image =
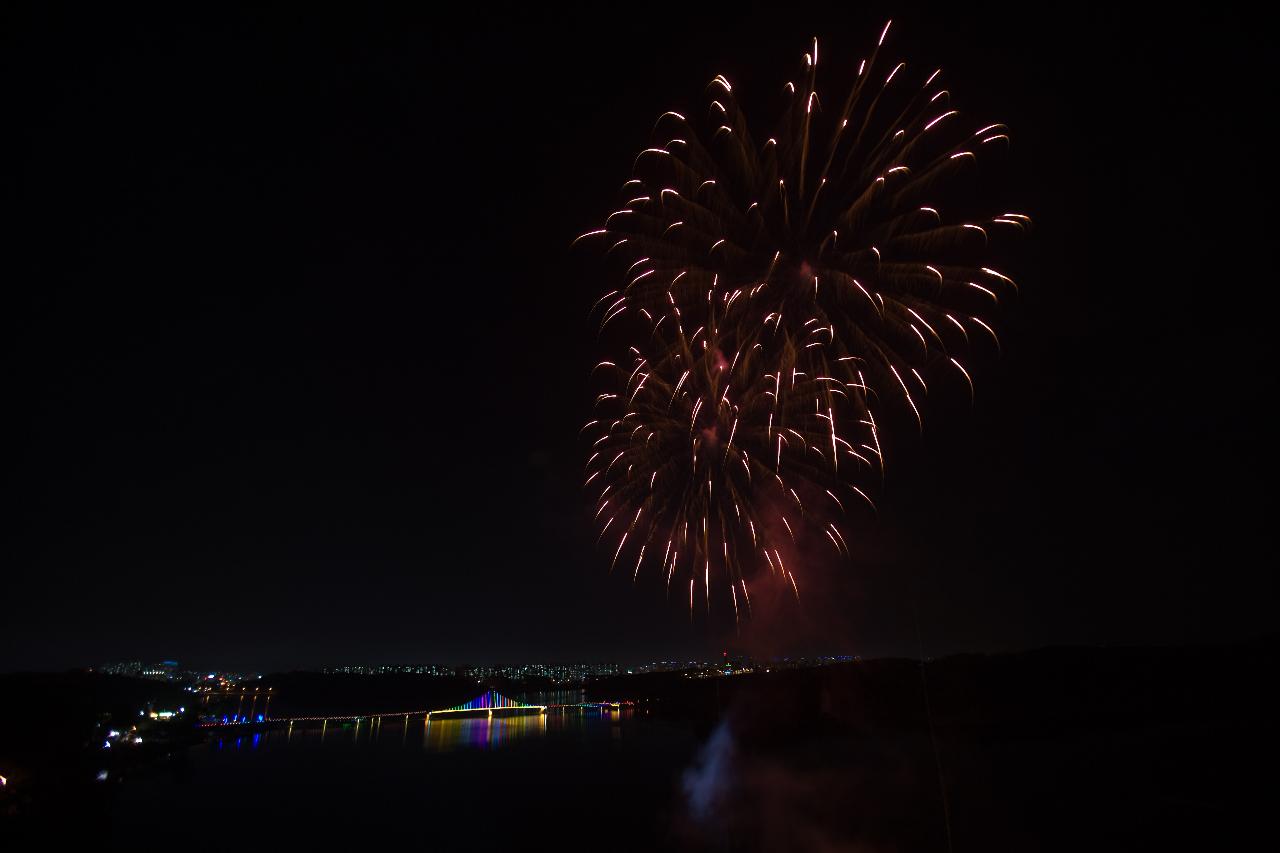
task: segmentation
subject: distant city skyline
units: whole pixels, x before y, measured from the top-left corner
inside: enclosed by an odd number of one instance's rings
[[[512,679],[543,678],[564,681],[628,674],[638,674],[715,667],[728,663],[736,665],[763,663],[787,665],[824,665],[861,660],[859,655],[829,655],[759,658],[725,649],[719,657],[692,659],[673,659],[626,663],[603,661],[560,661],[499,664],[476,663],[356,664],[285,670],[279,671],[312,672],[339,675],[375,675],[410,674],[437,677],[504,678]],[[228,670],[215,667],[201,668],[183,667],[179,661],[167,660],[161,662],[125,661],[102,663],[86,668],[104,674],[165,680],[198,680],[224,678],[239,680],[270,674],[269,670]]]

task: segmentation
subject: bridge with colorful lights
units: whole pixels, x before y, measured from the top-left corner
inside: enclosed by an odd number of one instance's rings
[[[601,711],[618,710],[633,703],[612,701],[559,704],[523,704],[490,689],[468,702],[443,709],[384,712],[344,715],[339,714],[283,717],[268,717],[260,714],[255,717],[235,717],[198,724],[202,728],[217,728],[251,726],[264,727],[312,722],[359,722],[363,720],[380,720],[384,717],[408,719],[412,717],[424,717],[427,721],[454,718],[535,715],[581,710],[586,711],[594,710]]]
[[[548,705],[532,705],[519,703],[490,688],[483,694],[468,702],[444,709],[430,711],[427,715],[431,719],[453,716],[461,717],[474,716],[505,716],[527,714],[546,714],[548,709]]]

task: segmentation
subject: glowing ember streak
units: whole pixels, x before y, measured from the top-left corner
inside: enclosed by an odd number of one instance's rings
[[[970,122],[953,108],[951,90],[933,87],[941,69],[919,69],[887,54],[888,22],[869,57],[859,65],[853,89],[829,100],[819,90],[817,41],[803,59],[800,97],[789,98],[773,134],[753,132],[727,78],[718,74],[705,89],[710,108],[699,119],[665,111],[654,127],[654,146],[642,150],[605,226],[578,236],[573,243],[601,247],[618,281],[590,310],[611,358],[597,363],[591,374],[601,385],[594,419],[581,430],[590,444],[584,482],[614,553],[611,568],[627,552],[636,582],[649,543],[667,539],[658,571],[689,581],[690,618],[695,617],[696,566],[702,563],[705,607],[719,611],[750,616],[747,582],[758,574],[784,575],[799,601],[798,581],[783,561],[779,540],[802,549],[821,532],[844,560],[853,555],[830,515],[858,510],[840,500],[847,487],[875,510],[871,496],[886,474],[878,424],[896,425],[908,410],[921,430],[929,383],[964,381],[975,398],[974,378],[960,360],[972,323],[1000,343],[982,315],[1018,286],[986,258],[1003,239],[1026,232],[1031,220],[1016,212],[947,223],[939,209],[970,211],[979,206],[955,180],[968,160],[1005,148],[977,143],[1009,139],[1004,125]],[[919,405],[907,380],[924,392]]]

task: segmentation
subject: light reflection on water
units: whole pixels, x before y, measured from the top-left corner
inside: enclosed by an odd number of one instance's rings
[[[545,714],[502,715],[439,719],[398,715],[368,718],[357,721],[324,721],[319,725],[295,725],[238,736],[216,738],[210,745],[217,751],[253,751],[294,747],[386,746],[419,749],[434,753],[445,753],[463,750],[492,750],[520,743],[531,743],[550,737],[602,738],[616,740],[622,737],[622,721],[633,717],[630,709],[553,709]]]
[[[546,715],[533,714],[518,716],[431,720],[424,726],[424,745],[428,750],[442,752],[465,748],[496,748],[524,738],[545,736],[547,727]]]

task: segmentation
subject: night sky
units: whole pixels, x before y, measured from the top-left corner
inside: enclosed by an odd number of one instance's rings
[[[198,666],[273,668],[369,663],[614,659],[636,661],[746,647],[754,652],[915,653],[917,617],[927,652],[1018,649],[1057,643],[1189,643],[1251,638],[1272,629],[1276,589],[1268,551],[1275,463],[1270,399],[1275,335],[1266,329],[1274,275],[1262,229],[1268,223],[1263,26],[1240,15],[1145,18],[969,4],[938,13],[793,3],[724,16],[677,6],[632,7],[623,21],[584,9],[475,17],[278,11],[141,14],[6,10],[3,26],[7,301],[10,533],[5,540],[0,670],[80,666],[120,659],[175,659]],[[796,629],[764,637],[703,630],[660,590],[609,572],[579,487],[584,451],[576,435],[593,399],[587,373],[601,351],[587,310],[610,285],[605,264],[568,244],[601,221],[663,109],[701,109],[703,85],[720,72],[746,93],[781,86],[817,34],[826,64],[855,63],[892,15],[892,43],[909,62],[944,65],[961,108],[1011,125],[1015,145],[993,199],[1034,215],[1037,228],[1005,265],[1018,275],[1023,296],[1003,317],[1004,356],[977,361],[977,407],[934,412],[922,437],[896,445],[878,520],[859,525],[855,555]]]

